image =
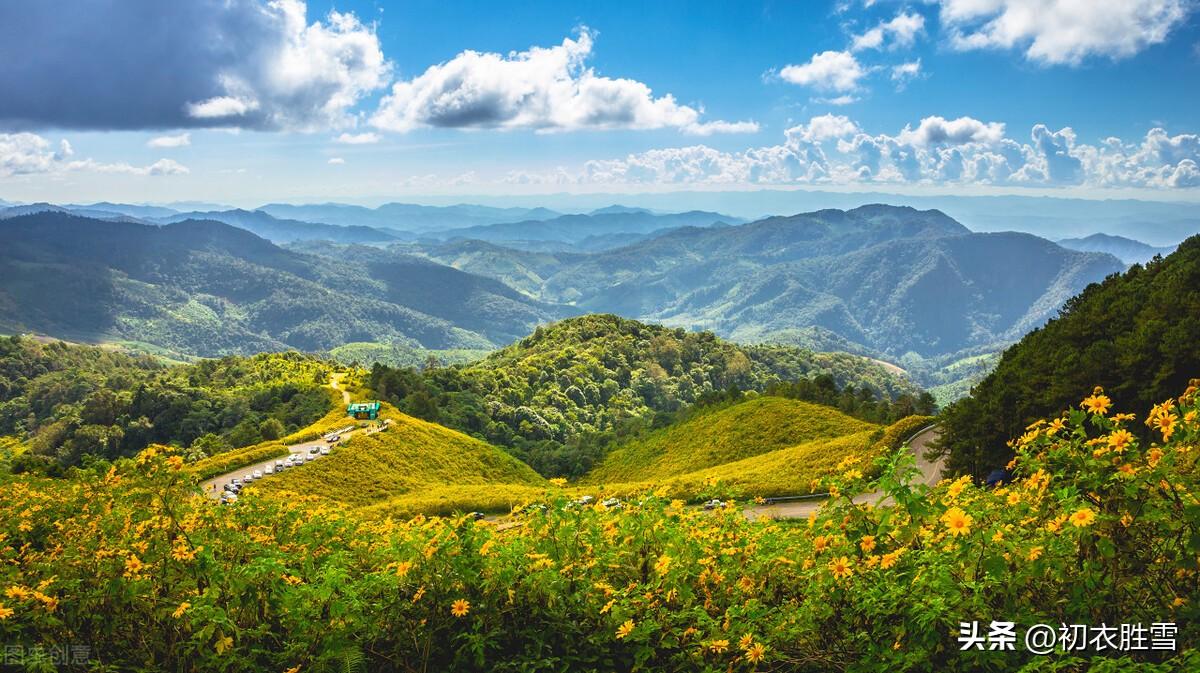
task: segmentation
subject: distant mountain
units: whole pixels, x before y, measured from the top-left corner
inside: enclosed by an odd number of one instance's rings
[[[455,266],[518,284],[524,292],[551,303],[568,303],[588,312],[607,312],[713,331],[743,341],[790,341],[798,334],[809,344],[817,334],[823,343],[843,343],[846,349],[896,359],[911,352],[920,357],[942,356],[967,349],[1008,344],[1055,314],[1062,302],[1085,286],[1125,267],[1111,255],[1071,251],[1028,234],[976,234],[939,211],[871,204],[848,211],[828,210],[725,227],[683,227],[615,249],[589,255],[537,254],[467,243],[425,248],[428,255]]]
[[[294,348],[311,351],[326,350],[348,342],[393,342],[428,348],[493,348],[571,311],[536,302],[499,283],[424,260],[363,260],[368,248],[356,249],[342,260],[282,249],[250,232],[214,221],[188,221],[160,226],[90,219],[54,211],[0,219],[0,331],[31,331],[80,340],[124,340],[148,343],[181,354],[214,355]],[[479,331],[456,325],[455,316],[469,320]],[[410,300],[420,303],[424,310],[403,303]]]
[[[613,205],[592,210],[589,214],[593,215],[616,214],[644,213],[648,214],[653,212],[651,210],[643,208],[631,207],[620,205]]]
[[[1069,409],[1079,409],[1080,401],[1093,393],[1094,386],[1102,386],[1113,404],[1107,413],[1130,412],[1143,419],[1152,406],[1179,394],[1200,371],[1200,294],[1200,235],[1186,240],[1171,255],[1092,285],[1068,301],[1059,316],[1006,350],[994,370],[965,397],[945,410],[941,443],[949,455],[949,466],[953,471],[980,476],[1005,465],[1013,454],[1007,440],[1020,436],[1035,419],[1054,418]],[[1162,435],[1139,421],[1121,426],[1149,441],[1160,441]]]
[[[385,243],[399,240],[400,234],[364,226],[343,226],[276,218],[266,212],[235,209],[226,211],[177,213],[155,220],[165,223],[174,223],[192,219],[205,219],[217,221],[250,231],[257,235],[277,243],[311,240],[324,240],[342,243]]]
[[[647,211],[622,209],[618,212],[602,212],[590,214],[564,215],[550,219],[500,223],[454,229],[441,233],[438,237],[481,240],[495,242],[516,242],[518,247],[523,241],[554,241],[576,244],[588,239],[626,235],[632,238],[641,238],[650,233],[682,227],[708,227],[720,224],[740,224],[742,220],[718,213],[699,211],[656,215]]]
[[[107,202],[98,202],[87,205],[68,205],[63,207],[74,212],[112,212],[143,219],[164,218],[177,214],[179,210],[172,208],[158,206],[127,204]]]
[[[1057,243],[1066,248],[1079,251],[1108,253],[1117,257],[1128,264],[1145,263],[1157,255],[1167,255],[1174,251],[1176,246],[1155,247],[1139,241],[1123,237],[1098,233],[1082,238],[1060,239]]]
[[[427,232],[503,222],[549,219],[560,214],[543,208],[498,208],[466,204],[447,206],[430,206],[396,203],[388,203],[375,208],[333,203],[300,205],[284,204],[270,204],[262,206],[258,210],[282,218],[347,226],[365,226],[409,232]]]

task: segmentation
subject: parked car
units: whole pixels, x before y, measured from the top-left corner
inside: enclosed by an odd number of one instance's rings
[[[233,485],[237,486],[241,486],[243,482],[241,478],[233,478],[231,482]]]
[[[309,453],[312,454],[316,454],[320,451],[321,447],[319,446],[314,446],[310,448]]]
[[[321,455],[330,455],[331,453],[331,447],[327,446],[323,447],[321,447],[320,452]]]
[[[718,499],[711,499],[703,504],[703,508],[706,510],[712,510],[726,506],[724,502]]]
[[[615,509],[622,507],[622,503],[619,499],[614,497],[611,497],[601,502],[601,504],[606,508]]]
[[[256,480],[261,479],[263,476],[263,472],[260,470],[254,470],[252,474],[253,478]]]
[[[267,464],[263,469],[263,475],[271,475],[275,473],[275,468],[273,464]]]
[[[589,495],[584,495],[574,501],[574,504],[582,506],[590,504],[594,501],[594,497]]]
[[[302,458],[303,463],[304,462],[311,462],[315,460],[315,456],[312,454],[308,454]]]
[[[236,494],[228,492],[222,494],[220,498],[220,504],[229,504],[237,501],[238,497]]]
[[[466,516],[471,518],[475,520],[481,520],[485,518],[485,514],[477,511],[472,511],[474,512],[469,512]]]

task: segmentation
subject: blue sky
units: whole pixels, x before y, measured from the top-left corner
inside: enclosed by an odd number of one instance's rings
[[[319,2],[242,0],[163,3],[82,1],[67,17],[34,3],[0,7],[0,89],[24,94],[0,101],[0,199],[60,201],[200,199],[243,204],[325,198],[370,201],[423,195],[805,188],[942,193],[1036,193],[1200,199],[1200,32],[1194,0],[968,0],[796,2]]]

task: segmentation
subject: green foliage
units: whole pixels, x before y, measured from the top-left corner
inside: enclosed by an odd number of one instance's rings
[[[910,481],[914,469],[908,452],[883,452],[873,465],[875,480],[857,466],[834,473],[824,487],[838,491],[808,522],[751,521],[735,506],[707,512],[644,493],[619,508],[574,505],[557,491],[519,514],[522,524],[504,528],[468,517],[397,519],[367,516],[309,499],[256,497],[252,490],[228,507],[201,496],[176,459],[158,451],[119,461],[111,471],[78,471],[70,481],[2,475],[0,570],[0,639],[20,656],[45,643],[86,642],[95,666],[116,670],[262,671],[363,669],[374,671],[753,671],[1140,671],[1190,673],[1200,664],[1200,575],[1197,571],[1197,443],[1200,439],[1195,389],[1162,405],[1149,420],[1176,419],[1153,443],[1121,440],[1119,452],[1111,448],[1125,421],[1074,410],[1057,424],[1038,423],[1017,445],[1016,483],[984,490],[966,479],[931,487]],[[1039,657],[1026,651],[962,650],[956,641],[960,621],[1015,620],[1019,637],[1032,624],[1176,623],[1177,651],[1084,652]],[[866,507],[853,497],[878,490],[888,504]]]
[[[471,363],[488,355],[492,351],[479,349],[437,350],[417,348],[395,343],[358,342],[340,345],[328,351],[329,357],[344,365],[370,367],[377,363],[392,367],[426,368],[432,364],[436,366]]]
[[[189,447],[204,437],[193,456],[199,458],[219,447],[246,446],[262,442],[264,425],[277,436],[307,426],[330,409],[329,392],[322,387],[332,368],[327,362],[296,353],[263,354],[247,358],[233,356],[169,368],[152,360],[94,347],[69,345],[61,342],[41,343],[27,337],[0,338],[0,434],[12,434],[25,438],[33,453],[65,465],[81,465],[88,455],[108,459],[133,454],[153,442]]]
[[[733,404],[701,409],[685,420],[616,447],[584,479],[584,483],[599,483],[656,481],[756,456],[817,439],[827,439],[870,431],[877,426],[850,417],[828,407],[776,397],[764,397]]]
[[[1006,351],[994,371],[972,390],[972,395],[948,407],[944,413],[942,446],[949,454],[949,467],[957,472],[982,475],[1005,464],[1013,454],[1005,443],[1036,419],[1052,415],[1073,406],[1095,385],[1102,385],[1116,406],[1144,414],[1154,402],[1181,388],[1200,371],[1200,283],[1200,237],[1192,237],[1167,258],[1136,267],[1092,286],[1066,303],[1059,316]]]
[[[824,375],[835,384],[865,390],[863,400],[907,394],[915,400],[917,390],[904,379],[889,373],[879,365],[845,354],[817,354],[782,346],[740,347],[707,333],[645,324],[609,315],[588,315],[537,328],[532,335],[477,362],[464,366],[413,370],[374,366],[369,382],[374,397],[390,401],[406,413],[451,427],[507,449],[545,476],[577,476],[586,473],[602,456],[609,443],[670,422],[674,414],[695,403],[715,400],[730,391],[763,390],[773,384]]]

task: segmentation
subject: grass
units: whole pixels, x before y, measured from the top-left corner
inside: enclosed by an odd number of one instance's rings
[[[503,487],[542,488],[548,483],[528,466],[494,446],[441,426],[410,417],[385,404],[381,416],[393,422],[388,431],[350,437],[329,456],[286,472],[253,488],[260,493],[289,497],[313,495],[351,507],[365,507],[391,501],[398,511],[408,507],[403,501],[454,509],[482,509],[473,505],[488,496],[494,505],[503,499]],[[452,494],[472,496],[460,502],[450,500]]]
[[[840,469],[856,468],[869,475],[872,460],[885,452],[896,449],[915,432],[929,423],[931,418],[913,416],[886,427],[877,426],[841,436],[813,439],[772,451],[655,481],[614,483],[603,485],[603,493],[630,494],[657,487],[663,488],[669,497],[693,501],[709,497],[717,492],[745,497],[767,497],[810,494],[824,491],[817,481]],[[849,467],[842,462],[849,458],[854,459]]]
[[[869,434],[881,426],[853,418],[829,407],[780,397],[761,397],[732,405],[702,410],[689,418],[616,448],[581,481],[582,485],[621,482],[656,482],[758,456],[816,440],[824,441],[843,436]]]

